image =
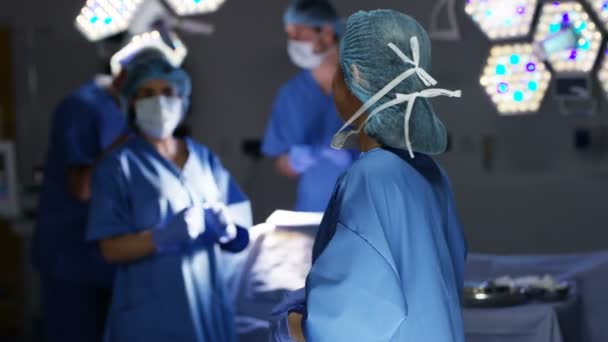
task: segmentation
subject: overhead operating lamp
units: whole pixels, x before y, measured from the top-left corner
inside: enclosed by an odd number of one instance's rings
[[[532,44],[509,44],[492,47],[479,84],[481,84],[501,115],[514,115],[534,112],[538,110],[547,91],[551,78],[551,74],[547,69],[545,65],[534,53]]]
[[[213,12],[219,9],[219,8],[226,0],[166,0],[167,3],[177,15],[188,15],[203,14]]]
[[[486,35],[492,41],[498,40],[519,38],[527,36],[530,32],[538,1],[536,0],[466,0],[465,11]]]
[[[580,3],[572,1],[564,2],[550,2],[543,5],[534,38],[534,42],[545,46],[546,58],[556,73],[587,73],[591,72],[598,56],[602,40],[602,35],[588,14]],[[574,40],[575,44],[567,49],[568,40]]]
[[[127,29],[132,18],[139,5],[144,1],[142,0],[88,0],[86,4],[81,10],[80,14],[76,17],[76,26],[85,36],[88,40],[93,42],[101,40],[122,32]]]
[[[591,6],[593,10],[596,14],[598,18],[601,22],[605,29],[608,30],[608,1],[606,0],[586,0],[587,3]]]
[[[150,27],[160,21],[172,29],[178,29],[196,34],[211,34],[214,30],[212,25],[190,19],[180,18],[180,16],[209,13],[216,11],[226,0],[93,0],[88,0],[76,19],[76,27],[90,42],[97,42],[107,38],[127,31],[131,35],[135,35],[150,32]]]
[[[177,67],[181,65],[186,57],[188,52],[186,47],[174,32],[168,33],[170,40],[170,45],[165,42],[160,32],[155,30],[133,36],[130,42],[124,47],[112,56],[110,64],[113,75],[117,75],[122,69],[122,61],[123,61],[129,58],[139,51],[148,48],[154,48],[162,52],[170,63]]]

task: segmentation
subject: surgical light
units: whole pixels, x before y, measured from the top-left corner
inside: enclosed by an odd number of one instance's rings
[[[543,5],[534,40],[536,44],[542,46],[546,59],[557,73],[588,72],[592,70],[599,53],[602,38],[601,34],[581,4],[573,1],[559,2],[555,1]]]
[[[137,8],[143,0],[88,0],[86,4],[82,9],[75,22],[77,29],[83,33],[88,40],[93,42],[101,40],[119,33],[127,29],[132,18]]]
[[[518,38],[527,36],[530,31],[535,12],[538,2],[537,0],[467,0],[465,8],[466,12],[487,36],[491,40],[497,40]]]
[[[537,112],[540,106],[549,86],[551,75],[542,61],[534,54],[532,44],[513,44],[511,45],[503,45],[492,48],[481,78],[480,83],[484,88],[501,115],[510,115]]]
[[[605,29],[608,30],[608,0],[586,0],[587,2],[592,8],[601,22]]]
[[[135,54],[144,49],[151,48],[155,48],[162,52],[170,63],[177,67],[182,64],[188,52],[186,47],[175,33],[169,33],[171,44],[176,48],[171,48],[162,38],[161,34],[157,31],[152,31],[141,34],[132,37],[131,42],[119,51],[112,57],[110,62],[113,75],[117,75],[122,69],[122,61],[128,59]]]
[[[188,15],[203,14],[207,13],[214,12],[226,1],[224,0],[166,0],[167,4],[174,10],[176,14],[181,15]]]

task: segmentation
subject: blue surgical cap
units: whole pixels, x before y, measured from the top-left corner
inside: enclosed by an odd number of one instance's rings
[[[318,28],[326,25],[330,25],[334,27],[336,34],[341,35],[343,28],[340,19],[336,10],[328,0],[291,0],[289,5],[284,15],[284,20],[285,24],[298,24]]]
[[[413,36],[418,37],[420,56],[420,67],[430,72],[431,60],[431,44],[427,33],[417,21],[410,16],[391,10],[378,10],[369,12],[360,11],[351,16],[346,23],[346,31],[341,43],[340,54],[340,66],[345,78],[345,82],[353,94],[363,103],[367,101],[398,76],[414,66],[404,63],[387,44],[392,43],[408,56],[412,53],[410,43]],[[445,151],[447,144],[447,136],[446,129],[434,112],[429,100],[425,98],[417,98],[414,103],[412,114],[409,124],[409,133],[413,151],[428,154],[438,154]],[[407,102],[386,109],[369,119],[364,129],[366,134],[385,146],[402,149],[407,148],[404,130],[404,118]],[[397,93],[410,94],[427,88],[416,75],[412,75],[393,89],[370,108],[369,112],[395,98]]]
[[[151,47],[136,51],[135,53],[131,54],[120,60],[120,64],[123,68],[127,68],[130,64],[134,63],[134,64],[147,61],[146,60],[158,58],[166,58],[163,52],[156,48]]]
[[[165,80],[174,86],[177,90],[178,94],[182,99],[186,110],[189,106],[189,100],[191,93],[191,80],[187,73],[182,69],[174,66],[164,58],[153,57],[141,60],[137,62],[130,63],[126,69],[126,77],[122,91],[123,95],[127,98],[131,98],[136,92],[139,87],[146,82],[152,80]]]

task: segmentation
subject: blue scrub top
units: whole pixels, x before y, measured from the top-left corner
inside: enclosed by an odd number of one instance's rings
[[[329,147],[333,136],[343,124],[339,117],[331,95],[324,93],[310,71],[302,71],[284,85],[279,91],[274,103],[273,109],[262,146],[262,152],[269,157],[277,157],[288,153],[293,146],[298,145],[310,146],[313,150]],[[328,160],[321,160],[300,175],[297,193],[297,200],[294,210],[299,211],[321,212],[325,209],[337,180],[349,165],[337,165]]]
[[[306,316],[304,331],[308,341],[428,341],[457,342],[464,341],[460,296],[463,285],[463,274],[467,250],[462,228],[457,215],[452,192],[447,176],[430,157],[418,154],[411,160],[406,151],[376,149],[362,155],[339,181],[320,228],[313,251],[313,265],[306,284]]]
[[[236,341],[232,305],[223,279],[222,256],[214,242],[202,242],[181,252],[152,255],[136,262],[118,265],[116,276],[111,311],[106,328],[110,342],[164,341],[187,342],[227,342]],[[222,166],[218,158],[203,146],[186,138],[189,155],[187,162],[181,170],[158,154],[151,144],[140,137],[134,137],[102,162],[95,173],[87,239],[95,241],[162,227],[183,209],[196,204],[201,205],[206,201],[226,203],[236,224],[248,228],[251,224],[251,211],[249,202],[230,175]]]
[[[42,273],[74,282],[84,282],[110,288],[114,269],[104,262],[96,245],[85,241],[85,233],[89,203],[79,201],[68,191],[68,168],[80,166],[91,166],[102,153],[125,129],[125,117],[116,102],[97,81],[90,81],[67,96],[58,106],[52,116],[50,139],[44,171],[44,181],[40,199],[37,225],[34,236],[33,256],[35,265]]]

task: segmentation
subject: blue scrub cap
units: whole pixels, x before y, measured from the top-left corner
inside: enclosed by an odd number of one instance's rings
[[[291,0],[289,5],[284,15],[284,24],[299,24],[314,27],[322,27],[326,25],[333,25],[337,35],[341,36],[344,30],[343,25],[338,15],[337,11],[329,1],[325,0]]]
[[[340,66],[350,91],[364,104],[364,110],[371,114],[364,128],[366,134],[385,146],[409,150],[412,156],[414,151],[426,154],[438,154],[445,151],[447,144],[447,135],[445,127],[435,114],[428,98],[436,96],[460,96],[460,92],[452,92],[441,89],[425,89],[437,83],[428,73],[431,65],[431,44],[427,33],[417,21],[410,16],[391,10],[378,10],[369,12],[360,11],[351,16],[347,21],[345,34],[341,42],[340,55]],[[411,117],[407,116],[409,105]]]
[[[122,94],[127,98],[131,98],[136,92],[139,87],[144,83],[151,80],[164,80],[176,87],[178,94],[182,99],[185,111],[189,106],[189,101],[191,93],[191,80],[188,74],[181,68],[175,67],[164,58],[154,57],[142,59],[136,62],[130,63],[126,69],[126,77],[122,91]]]
[[[127,68],[131,64],[135,64],[143,62],[147,60],[159,58],[165,58],[163,52],[158,49],[154,48],[144,48],[146,49],[139,50],[132,54],[120,60],[120,64],[123,68]]]

